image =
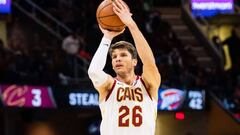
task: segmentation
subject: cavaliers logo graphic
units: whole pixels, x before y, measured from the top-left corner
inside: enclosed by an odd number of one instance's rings
[[[4,103],[8,106],[16,106],[20,107],[24,106],[24,105],[26,101],[26,99],[24,95],[28,92],[26,91],[28,91],[27,86],[21,86],[23,87],[15,85],[10,85],[3,89],[2,100],[3,98]]]
[[[184,91],[183,91],[176,89],[168,89],[164,91],[163,91],[160,96],[162,100],[162,102],[160,108],[163,110],[177,110],[182,104],[184,100]]]

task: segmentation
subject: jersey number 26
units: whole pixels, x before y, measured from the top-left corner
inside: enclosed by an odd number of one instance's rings
[[[119,115],[120,113],[118,120],[118,126],[121,127],[129,127],[130,122],[131,120],[132,125],[136,127],[140,127],[142,124],[142,108],[139,106],[134,106],[132,110],[132,111],[128,108],[130,107],[125,106],[121,106],[119,109]]]

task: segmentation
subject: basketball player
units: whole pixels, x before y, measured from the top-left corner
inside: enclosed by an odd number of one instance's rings
[[[133,19],[128,7],[120,0],[115,0],[113,5],[114,11],[120,18],[125,25],[129,28],[134,40],[136,48],[130,43],[123,41],[118,42],[112,45],[110,45],[113,38],[125,31],[118,32],[108,31],[100,28],[104,35],[98,48],[91,62],[88,72],[89,76],[93,83],[94,87],[98,90],[99,94],[100,107],[102,116],[102,120],[100,129],[101,135],[154,135],[155,131],[155,126],[157,111],[158,90],[160,83],[160,75],[156,66],[153,54],[147,42]],[[103,71],[106,61],[108,50],[112,59],[112,64],[113,68],[116,73],[116,77],[114,78]],[[137,64],[137,51],[143,64],[143,72],[141,76],[137,76],[134,72],[134,69]]]

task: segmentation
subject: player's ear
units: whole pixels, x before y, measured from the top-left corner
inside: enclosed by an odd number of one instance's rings
[[[136,66],[138,61],[136,60],[138,59],[133,59],[133,63],[135,67]]]

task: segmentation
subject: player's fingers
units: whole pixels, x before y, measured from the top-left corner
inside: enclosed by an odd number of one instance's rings
[[[121,4],[119,0],[114,0],[114,2],[113,2],[118,8],[122,10],[125,9],[123,5]]]
[[[115,0],[118,1],[121,6],[121,9],[128,9],[127,5],[121,0]]]
[[[114,6],[113,5],[113,10],[115,14],[119,15],[121,11],[120,9]]]
[[[112,3],[114,9],[115,8],[120,10],[119,8],[115,3],[115,2]]]
[[[112,3],[114,7],[115,7],[120,9],[121,7],[117,4],[116,0],[114,0]]]

